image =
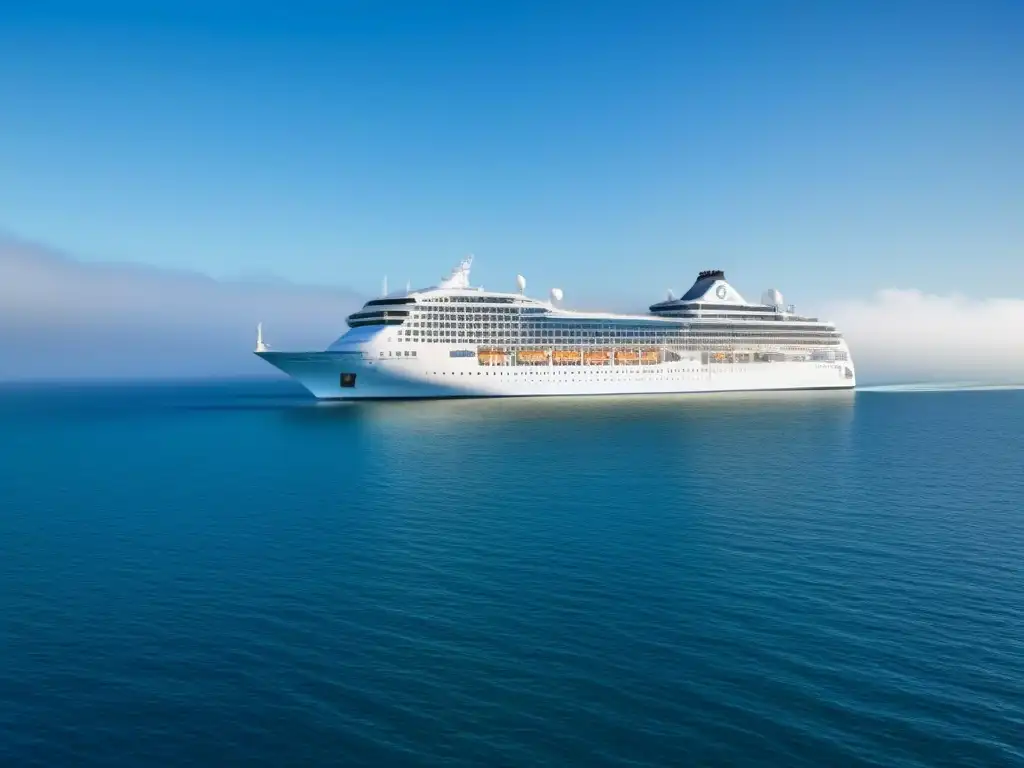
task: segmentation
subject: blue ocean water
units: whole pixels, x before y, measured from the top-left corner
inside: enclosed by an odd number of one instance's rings
[[[1007,766],[1024,764],[1024,391],[885,392],[343,404],[314,404],[287,383],[236,383],[0,388],[0,763],[10,765],[680,766]]]

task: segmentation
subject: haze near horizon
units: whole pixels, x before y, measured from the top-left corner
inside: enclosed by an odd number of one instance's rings
[[[276,374],[252,354],[256,324],[263,321],[268,341],[280,349],[322,349],[344,331],[344,317],[368,298],[345,288],[304,286],[281,280],[216,280],[201,274],[121,263],[84,263],[44,247],[0,237],[0,380],[79,378],[159,378]],[[943,380],[1024,383],[1024,338],[1016,329],[1024,327],[1024,301],[1015,299],[977,299],[960,294],[930,295],[914,290],[884,289],[866,297],[817,306],[816,313],[839,323],[850,342],[863,383]],[[622,309],[644,311],[642,305]]]

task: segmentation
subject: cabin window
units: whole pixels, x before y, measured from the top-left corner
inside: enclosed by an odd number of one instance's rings
[[[343,388],[351,388],[355,387],[356,374],[352,373],[342,373],[340,376],[340,386]]]

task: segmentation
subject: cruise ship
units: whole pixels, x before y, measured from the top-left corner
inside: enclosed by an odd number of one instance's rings
[[[687,292],[650,305],[648,313],[633,315],[578,311],[562,308],[563,292],[555,287],[545,301],[526,296],[526,279],[517,275],[517,292],[487,291],[470,285],[471,256],[434,287],[391,293],[369,301],[347,318],[348,330],[324,351],[272,351],[263,340],[262,325],[257,330],[256,354],[296,380],[318,399],[366,399],[653,394],[854,388],[857,378],[847,342],[833,324],[797,314],[776,289],[765,290],[759,304],[746,301],[718,269],[701,271]]]

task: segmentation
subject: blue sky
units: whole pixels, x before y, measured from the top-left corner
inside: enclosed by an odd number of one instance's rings
[[[52,246],[87,261],[130,261],[221,276],[266,275],[375,293],[385,272],[393,285],[432,283],[467,251],[477,254],[475,282],[510,289],[521,271],[539,295],[555,284],[592,304],[661,298],[666,288],[685,289],[698,269],[720,266],[751,297],[773,284],[797,302],[855,297],[890,287],[1024,297],[1024,4],[1011,2],[466,2],[111,3],[99,0],[85,4],[42,2],[0,9],[0,230]],[[968,269],[984,274],[983,282],[962,279]]]

